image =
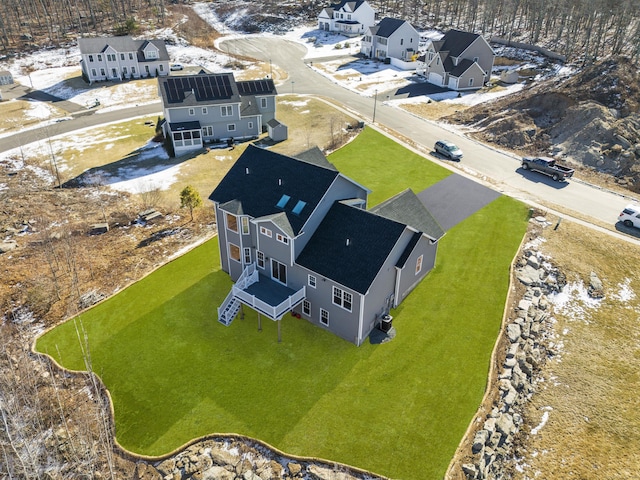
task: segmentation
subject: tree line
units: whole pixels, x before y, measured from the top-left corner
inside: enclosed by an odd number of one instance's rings
[[[582,59],[587,63],[612,55],[626,55],[637,61],[640,54],[640,0],[369,0],[380,18],[387,16],[405,19],[418,28],[455,28],[481,34],[486,37],[497,36],[513,41],[541,45],[574,60]],[[33,40],[38,39],[37,46],[57,45],[73,39],[76,35],[134,33],[139,23],[164,26],[168,4],[190,3],[190,0],[3,0],[0,4],[0,51],[9,52],[35,46]],[[318,12],[336,0],[303,0],[296,2],[302,13]],[[282,11],[283,3],[271,0],[261,0],[265,8]],[[212,4],[228,4],[228,0],[212,0]],[[286,7],[289,12],[292,5],[288,3]]]
[[[415,0],[374,0],[370,3],[375,6],[379,17],[394,16],[405,19],[418,28],[454,28],[481,34],[486,37],[498,36],[508,40],[544,46],[571,59],[583,59],[587,64],[610,55],[628,55],[636,62],[640,53],[640,0]]]

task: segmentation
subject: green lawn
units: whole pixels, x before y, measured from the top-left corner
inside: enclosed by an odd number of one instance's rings
[[[117,439],[125,448],[147,455],[164,454],[193,438],[210,433],[238,433],[257,438],[291,454],[315,456],[350,464],[396,478],[441,479],[460,439],[482,399],[491,352],[501,320],[509,278],[509,264],[526,229],[526,206],[503,196],[448,232],[440,244],[436,267],[393,314],[398,336],[387,344],[355,346],[289,315],[282,320],[283,343],[277,344],[276,323],[263,319],[263,332],[257,332],[257,315],[245,308],[245,316],[226,328],[217,322],[216,309],[232,285],[227,275],[220,270],[216,238],[169,264],[100,305],[44,335],[37,343],[37,350],[48,353],[69,369],[84,369],[76,331],[80,325],[87,331],[93,368],[108,386],[114,401]],[[363,185],[385,193],[372,192],[372,205],[409,186],[417,192],[450,173],[368,129],[358,139],[329,158],[343,172]],[[354,155],[368,149],[368,155]]]

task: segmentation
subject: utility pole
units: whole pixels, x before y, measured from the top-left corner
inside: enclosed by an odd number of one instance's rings
[[[374,106],[373,111],[372,124],[375,124],[376,107],[377,103],[377,90],[378,89],[374,90]]]

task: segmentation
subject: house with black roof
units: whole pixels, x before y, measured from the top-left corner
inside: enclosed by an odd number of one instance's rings
[[[213,74],[202,72],[195,75],[183,75],[158,78],[159,94],[162,98],[164,118],[163,129],[164,136],[171,141],[176,156],[203,148],[205,144],[234,139],[248,139],[258,137],[262,132],[267,130],[268,123],[275,118],[277,92],[272,79],[236,81],[232,73],[219,73]]]
[[[397,59],[407,62],[412,62],[417,55],[420,39],[420,35],[410,23],[404,20],[394,18],[386,17],[377,24],[369,27],[362,38],[361,45],[361,54],[367,57],[381,60],[392,59]]]
[[[429,40],[426,45],[426,53],[419,58],[416,73],[425,77],[429,82],[439,86],[443,86],[456,91],[478,89],[490,80],[490,76],[493,66],[495,55],[494,51],[485,39],[477,34],[451,29],[439,40]]]
[[[375,23],[375,11],[366,0],[360,0],[350,1],[344,0],[340,2],[324,8],[318,16],[318,29],[320,30],[339,33],[346,36],[353,36],[362,35],[368,27]]]
[[[288,313],[305,319],[359,346],[390,311],[398,306],[435,265],[438,240],[444,235],[442,228],[411,190],[404,191],[367,211],[368,189],[340,173],[316,147],[291,158],[250,144],[209,197],[214,203],[218,231],[221,268],[230,275],[235,284],[218,310],[219,321],[228,326],[244,305],[256,310],[259,315],[278,322]]]
[[[114,37],[87,37],[77,39],[81,55],[80,61],[83,75],[89,83],[100,81],[165,76],[169,74],[169,56],[164,41],[155,39],[149,40],[135,40],[129,36],[118,36]]]

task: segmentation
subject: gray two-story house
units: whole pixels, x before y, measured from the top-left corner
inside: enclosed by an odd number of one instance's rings
[[[340,173],[316,147],[293,158],[250,145],[209,197],[214,203],[218,229],[221,266],[236,283],[218,310],[219,321],[228,326],[244,304],[271,320],[278,321],[289,311],[357,345],[361,344],[391,309],[397,307],[434,266],[438,241],[445,233],[413,192],[407,190],[367,211],[367,189]]]
[[[78,44],[81,55],[81,66],[83,75],[89,83],[98,81],[165,76],[169,74],[169,56],[163,40],[135,40],[129,36],[120,36],[118,37],[108,37],[78,38]]]
[[[435,41],[431,40],[427,42],[425,55],[419,58],[416,73],[426,78],[429,82],[439,86],[443,86],[457,91],[479,89],[489,80],[493,66],[495,55],[494,51],[485,39],[477,34],[456,30],[450,30],[439,40]]]
[[[361,54],[367,57],[383,60],[387,58],[396,58],[408,62],[413,61],[419,46],[420,36],[416,29],[409,22],[399,19],[386,17],[380,21],[377,25],[369,27],[362,38],[361,45]]]
[[[223,140],[256,138],[267,128],[268,122],[275,118],[277,92],[272,79],[244,81],[236,81],[232,73],[219,73],[215,74],[202,73],[195,75],[184,75],[159,78],[159,94],[162,98],[164,116],[163,133],[172,143],[175,155],[179,155],[203,148],[205,144]]]

